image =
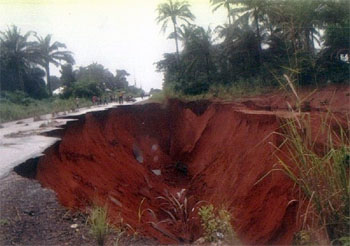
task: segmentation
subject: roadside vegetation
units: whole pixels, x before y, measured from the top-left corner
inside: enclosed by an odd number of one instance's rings
[[[264,88],[277,88],[281,85],[277,82],[287,74],[297,87],[306,86],[317,86],[327,83],[349,83],[350,29],[350,14],[347,0],[287,0],[283,1],[265,0],[210,0],[213,7],[213,12],[221,8],[227,12],[227,23],[214,27],[206,28],[195,24],[195,17],[191,12],[189,3],[168,0],[158,6],[158,23],[162,25],[162,31],[168,31],[168,38],[175,40],[176,53],[165,53],[162,60],[157,62],[157,70],[164,73],[164,93],[186,96],[196,95],[214,97],[221,95],[228,97],[223,91],[229,87],[229,94],[243,94],[250,91],[264,92]]]
[[[76,110],[77,108],[76,100],[72,98],[63,99],[59,97],[50,97],[40,100],[32,98],[22,92],[19,91],[15,92],[1,92],[0,107],[0,123],[12,121],[32,117],[39,117],[40,115],[47,114],[68,113]],[[79,107],[88,107],[92,105],[91,99],[83,98],[79,98]]]
[[[146,94],[142,89],[129,85],[127,78],[130,74],[125,69],[117,69],[114,75],[102,65],[97,63],[93,63],[85,67],[81,66],[75,70],[73,66],[75,63],[74,54],[68,50],[65,44],[53,40],[51,35],[42,37],[32,30],[23,34],[17,26],[11,26],[6,30],[0,32],[0,122],[4,122],[47,113],[54,113],[60,111],[66,111],[78,107],[72,102],[79,97],[79,106],[88,106],[93,96],[99,97],[103,101],[110,101],[111,97],[115,98],[119,93],[123,93],[124,97],[129,96],[135,97]],[[60,77],[50,76],[50,64],[60,67]],[[59,95],[54,96],[56,88],[60,90]]]
[[[99,246],[103,246],[105,242],[107,235],[110,231],[111,229],[110,225],[108,221],[107,212],[107,208],[105,207],[94,206],[89,212],[89,216],[87,221],[90,226],[90,232],[96,240]]]
[[[296,115],[293,119],[288,119],[282,127],[282,133],[280,133],[284,140],[281,146],[277,146],[277,150],[282,149],[287,152],[287,158],[279,158],[279,162],[283,170],[298,186],[306,198],[305,202],[307,206],[305,213],[301,215],[302,221],[301,220],[302,229],[295,236],[295,243],[298,245],[310,245],[320,243],[316,240],[318,235],[322,230],[326,232],[332,245],[349,245],[350,241],[349,233],[350,225],[350,179],[349,175],[350,159],[349,119],[343,120],[339,119],[329,111],[321,120],[320,126],[316,133],[314,127],[311,123],[310,116],[306,114]]]

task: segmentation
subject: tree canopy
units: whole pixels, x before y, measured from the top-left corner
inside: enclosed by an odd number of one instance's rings
[[[227,10],[228,22],[218,26],[212,31],[191,23],[186,23],[174,29],[168,38],[175,38],[183,43],[183,49],[178,53],[180,64],[176,65],[176,54],[166,53],[161,61],[157,62],[157,70],[164,73],[164,86],[186,94],[197,94],[204,93],[211,87],[220,85],[227,86],[243,82],[252,85],[273,86],[278,85],[278,78],[286,74],[298,85],[316,85],[327,81],[341,82],[349,78],[349,63],[350,53],[349,26],[350,14],[348,10],[348,0],[284,0],[280,1],[270,0],[210,0],[214,13],[219,7]]]
[[[129,91],[135,94],[144,94],[144,90],[129,85],[127,78],[130,74],[126,70],[118,69],[115,75],[112,73],[101,64],[93,63],[85,67],[73,68],[75,62],[72,51],[67,50],[66,44],[56,41],[52,42],[52,35],[47,35],[43,37],[32,31],[22,34],[20,28],[13,26],[4,32],[0,32],[0,89],[3,91],[20,91],[34,98],[44,98],[52,95],[52,91],[61,86],[65,87],[63,97],[90,97],[94,95],[98,96],[109,91],[118,90]],[[60,71],[61,75],[60,78],[54,76],[50,76],[50,64],[61,67]],[[44,79],[46,76],[46,84]]]

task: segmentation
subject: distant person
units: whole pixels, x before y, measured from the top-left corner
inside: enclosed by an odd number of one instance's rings
[[[96,96],[92,96],[92,104],[95,105],[96,105],[97,99],[97,97]]]
[[[77,96],[75,99],[76,108],[78,109],[79,107],[79,98]]]
[[[118,100],[119,104],[123,104],[123,92],[119,92],[118,96]]]
[[[141,99],[143,99],[144,95],[143,91],[142,93],[141,91]]]

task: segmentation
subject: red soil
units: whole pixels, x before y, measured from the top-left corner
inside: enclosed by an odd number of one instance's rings
[[[217,207],[224,207],[232,212],[234,229],[242,242],[248,244],[291,244],[294,233],[300,229],[298,222],[298,209],[302,206],[298,201],[298,194],[292,182],[280,171],[273,172],[262,179],[276,164],[275,148],[282,140],[274,132],[279,130],[281,122],[291,114],[287,112],[286,99],[293,106],[296,102],[288,95],[272,94],[264,97],[243,99],[239,102],[225,103],[194,102],[184,103],[177,101],[169,101],[167,105],[151,104],[118,107],[107,112],[89,113],[82,119],[68,125],[62,137],[62,141],[46,151],[46,155],[40,159],[37,172],[37,179],[44,185],[56,191],[59,199],[66,207],[83,208],[94,203],[102,205],[107,204],[113,223],[118,223],[121,218],[138,232],[157,239],[161,243],[194,242],[201,234],[197,213],[198,202],[211,202]],[[350,112],[349,107],[350,91],[349,87],[334,87],[321,90],[308,99],[307,108],[315,125],[319,124],[320,112],[329,107],[337,114],[344,115]],[[188,203],[187,215],[178,210],[169,215],[171,204],[158,197],[176,196],[185,188],[178,200]],[[188,171],[174,167],[180,162],[187,165]],[[161,175],[153,174],[154,169],[161,169]]]

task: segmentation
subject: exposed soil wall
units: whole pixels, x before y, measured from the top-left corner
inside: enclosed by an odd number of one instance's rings
[[[36,178],[44,185],[56,191],[59,200],[67,207],[82,208],[92,204],[107,205],[113,223],[118,223],[121,217],[135,230],[147,236],[155,238],[161,243],[175,243],[192,242],[200,236],[201,231],[196,208],[199,203],[209,202],[218,207],[223,206],[231,211],[233,218],[233,225],[241,241],[247,244],[291,244],[294,233],[300,228],[297,222],[297,213],[300,206],[293,183],[282,172],[276,171],[263,178],[276,164],[275,148],[282,140],[274,132],[278,130],[281,122],[289,114],[260,110],[251,110],[243,103],[184,103],[177,101],[171,101],[166,105],[150,104],[118,107],[104,112],[89,113],[81,119],[68,125],[62,136],[62,141],[46,151],[46,155],[39,160]],[[187,205],[186,213],[173,212],[170,216],[171,205],[167,199],[171,194]],[[259,103],[255,101],[254,108]]]

